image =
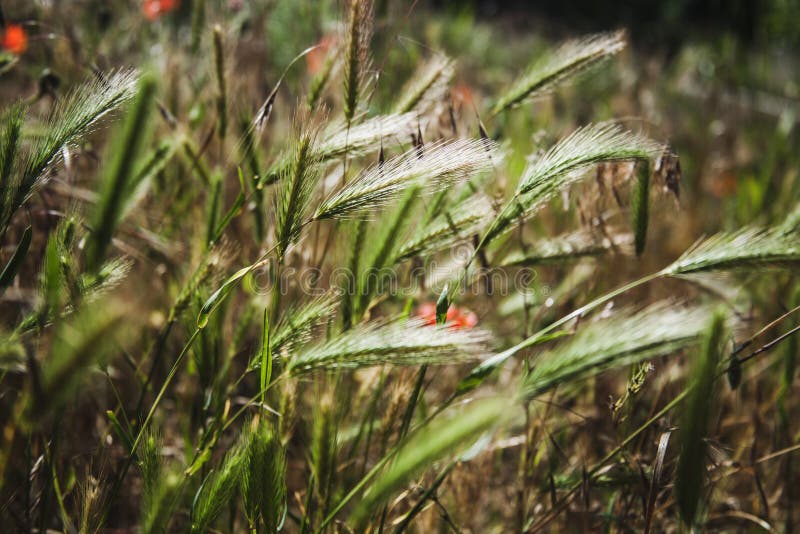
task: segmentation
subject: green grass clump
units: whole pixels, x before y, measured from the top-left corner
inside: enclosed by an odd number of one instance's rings
[[[647,79],[652,72],[630,57],[619,71],[610,62],[627,44],[624,31],[577,38],[543,50],[463,13],[446,17],[415,2],[347,0],[336,19],[332,2],[279,0],[272,2],[145,2],[144,12],[115,3],[40,3],[25,12],[30,48],[0,68],[4,95],[0,119],[0,522],[7,531],[276,532],[583,531],[662,530],[791,526],[795,444],[794,356],[780,352],[780,371],[769,356],[796,345],[794,269],[800,261],[797,191],[790,168],[793,138],[790,112],[782,116],[765,171],[786,179],[766,186],[741,171],[735,200],[722,198],[731,187],[715,158],[686,157],[687,180],[664,137],[695,126],[661,114],[652,96],[707,85]],[[27,87],[55,59],[59,68],[42,76],[38,94]],[[698,73],[714,72],[712,58],[700,57]],[[711,120],[720,140],[732,131]],[[514,64],[527,65],[509,85]],[[606,95],[618,81],[622,98]],[[1,13],[0,37],[11,25]],[[726,374],[732,390],[716,388]]]

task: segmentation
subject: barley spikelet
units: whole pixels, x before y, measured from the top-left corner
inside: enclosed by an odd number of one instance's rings
[[[625,48],[624,32],[597,34],[564,43],[553,52],[547,53],[532,63],[528,69],[498,100],[492,111],[493,114],[497,114],[526,100],[548,93],[561,84],[590,69],[599,65]]]
[[[350,0],[349,21],[345,47],[344,74],[344,115],[348,124],[352,122],[359,104],[364,89],[367,73],[370,67],[369,47],[373,23],[372,0]]]

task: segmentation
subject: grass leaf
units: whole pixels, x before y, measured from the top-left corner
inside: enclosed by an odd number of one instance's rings
[[[708,324],[706,333],[699,356],[694,363],[688,388],[691,388],[684,410],[680,430],[680,440],[681,450],[676,471],[675,491],[681,517],[686,524],[690,526],[694,524],[706,474],[706,448],[705,438],[709,430],[715,376],[726,339],[725,314],[717,311]]]

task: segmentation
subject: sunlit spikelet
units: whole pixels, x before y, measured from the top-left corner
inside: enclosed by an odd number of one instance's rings
[[[454,63],[452,59],[444,55],[436,55],[427,62],[419,67],[415,73],[400,93],[400,96],[393,108],[395,113],[403,113],[415,110],[425,110],[431,105],[441,100],[446,92],[455,72]]]
[[[541,157],[533,161],[526,169],[518,184],[515,194],[507,203],[484,237],[484,244],[506,231],[513,222],[527,219],[532,216],[564,190],[583,178],[582,171],[594,164],[610,161],[635,160],[644,160],[654,158],[662,147],[656,142],[643,135],[627,131],[618,124],[610,122],[605,122],[579,128],[551,148]]]
[[[564,43],[554,51],[545,54],[533,62],[526,72],[499,98],[492,111],[494,115],[527,100],[548,93],[559,85],[601,63],[625,48],[624,32],[614,32],[597,34]]]
[[[377,150],[381,141],[385,139],[385,144],[390,145],[397,144],[401,137],[405,141],[405,134],[415,127],[417,122],[417,114],[411,112],[375,116],[350,127],[349,132],[346,124],[334,123],[327,127],[318,149],[322,159],[330,159],[339,157],[345,153],[351,154],[358,154],[365,150]]]
[[[99,119],[135,95],[138,79],[137,71],[128,69],[98,76],[78,86],[60,100],[46,123],[45,134],[33,140],[24,157],[20,159],[15,174],[2,198],[3,208],[0,221],[0,229],[6,227],[12,215],[34,192],[41,183],[43,175],[61,156],[63,147],[89,134]]]
[[[359,155],[371,150],[378,151],[381,141],[387,146],[395,145],[406,139],[405,135],[417,123],[416,113],[403,113],[377,116],[351,126],[348,131],[347,125],[340,122],[334,122],[327,126],[321,135],[321,139],[315,148],[315,157],[324,162],[340,157],[346,153],[350,155]],[[292,163],[292,154],[290,153],[279,157],[266,173],[263,182],[264,186],[278,181]]]
[[[575,336],[547,352],[536,357],[532,369],[523,380],[523,395],[527,398],[532,398],[561,383],[572,383],[593,376],[610,369],[628,365],[654,357],[671,353],[696,342],[704,330],[710,310],[702,307],[682,308],[674,302],[667,301],[654,304],[641,311],[625,310],[616,313],[614,317],[592,323],[579,330]]]
[[[477,329],[457,330],[427,326],[419,319],[411,319],[403,321],[379,322],[357,326],[343,334],[319,345],[311,347],[290,359],[289,371],[295,375],[318,370],[342,368],[355,368],[379,365],[410,365],[450,363],[475,359],[485,354],[485,344],[490,340],[488,333]]]
[[[797,264],[800,260],[800,246],[797,239],[797,233],[783,227],[769,228],[750,226],[731,233],[720,233],[699,241],[662,272],[673,276],[709,271],[732,270],[765,266],[777,266]]]
[[[277,201],[276,216],[276,237],[278,246],[277,250],[279,258],[283,256],[289,247],[299,236],[312,193],[319,177],[319,157],[316,148],[318,133],[313,125],[303,124],[303,118],[297,118],[297,132],[291,164],[285,171]]]
[[[421,185],[428,191],[441,189],[482,171],[490,169],[492,164],[491,152],[494,150],[495,144],[482,140],[459,139],[441,141],[425,146],[422,157],[416,148],[387,161],[381,165],[376,164],[366,170],[340,190],[332,193],[319,207],[314,215],[314,219],[338,218],[351,216],[357,213],[373,210],[387,203],[408,187],[412,185]]]

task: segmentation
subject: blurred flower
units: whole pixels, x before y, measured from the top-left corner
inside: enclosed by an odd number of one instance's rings
[[[177,10],[180,5],[180,0],[145,0],[143,7],[143,13],[147,19],[153,21],[159,18],[168,12]]]
[[[13,24],[8,24],[2,34],[2,48],[16,55],[21,55],[27,48],[28,39],[27,34],[23,27],[21,25]]]
[[[474,94],[472,89],[468,84],[461,83],[451,89],[451,96],[458,108],[466,106],[472,106],[474,102]]]
[[[469,310],[451,305],[448,310],[446,316],[446,323],[453,328],[472,328],[477,325],[478,320],[477,315],[473,312]],[[423,303],[418,307],[416,316],[424,320],[426,325],[432,326],[436,324],[436,303]]]
[[[307,71],[309,74],[313,75],[317,73],[323,68],[328,52],[333,45],[336,37],[330,33],[329,35],[323,36],[317,44],[315,48],[306,55]]]

